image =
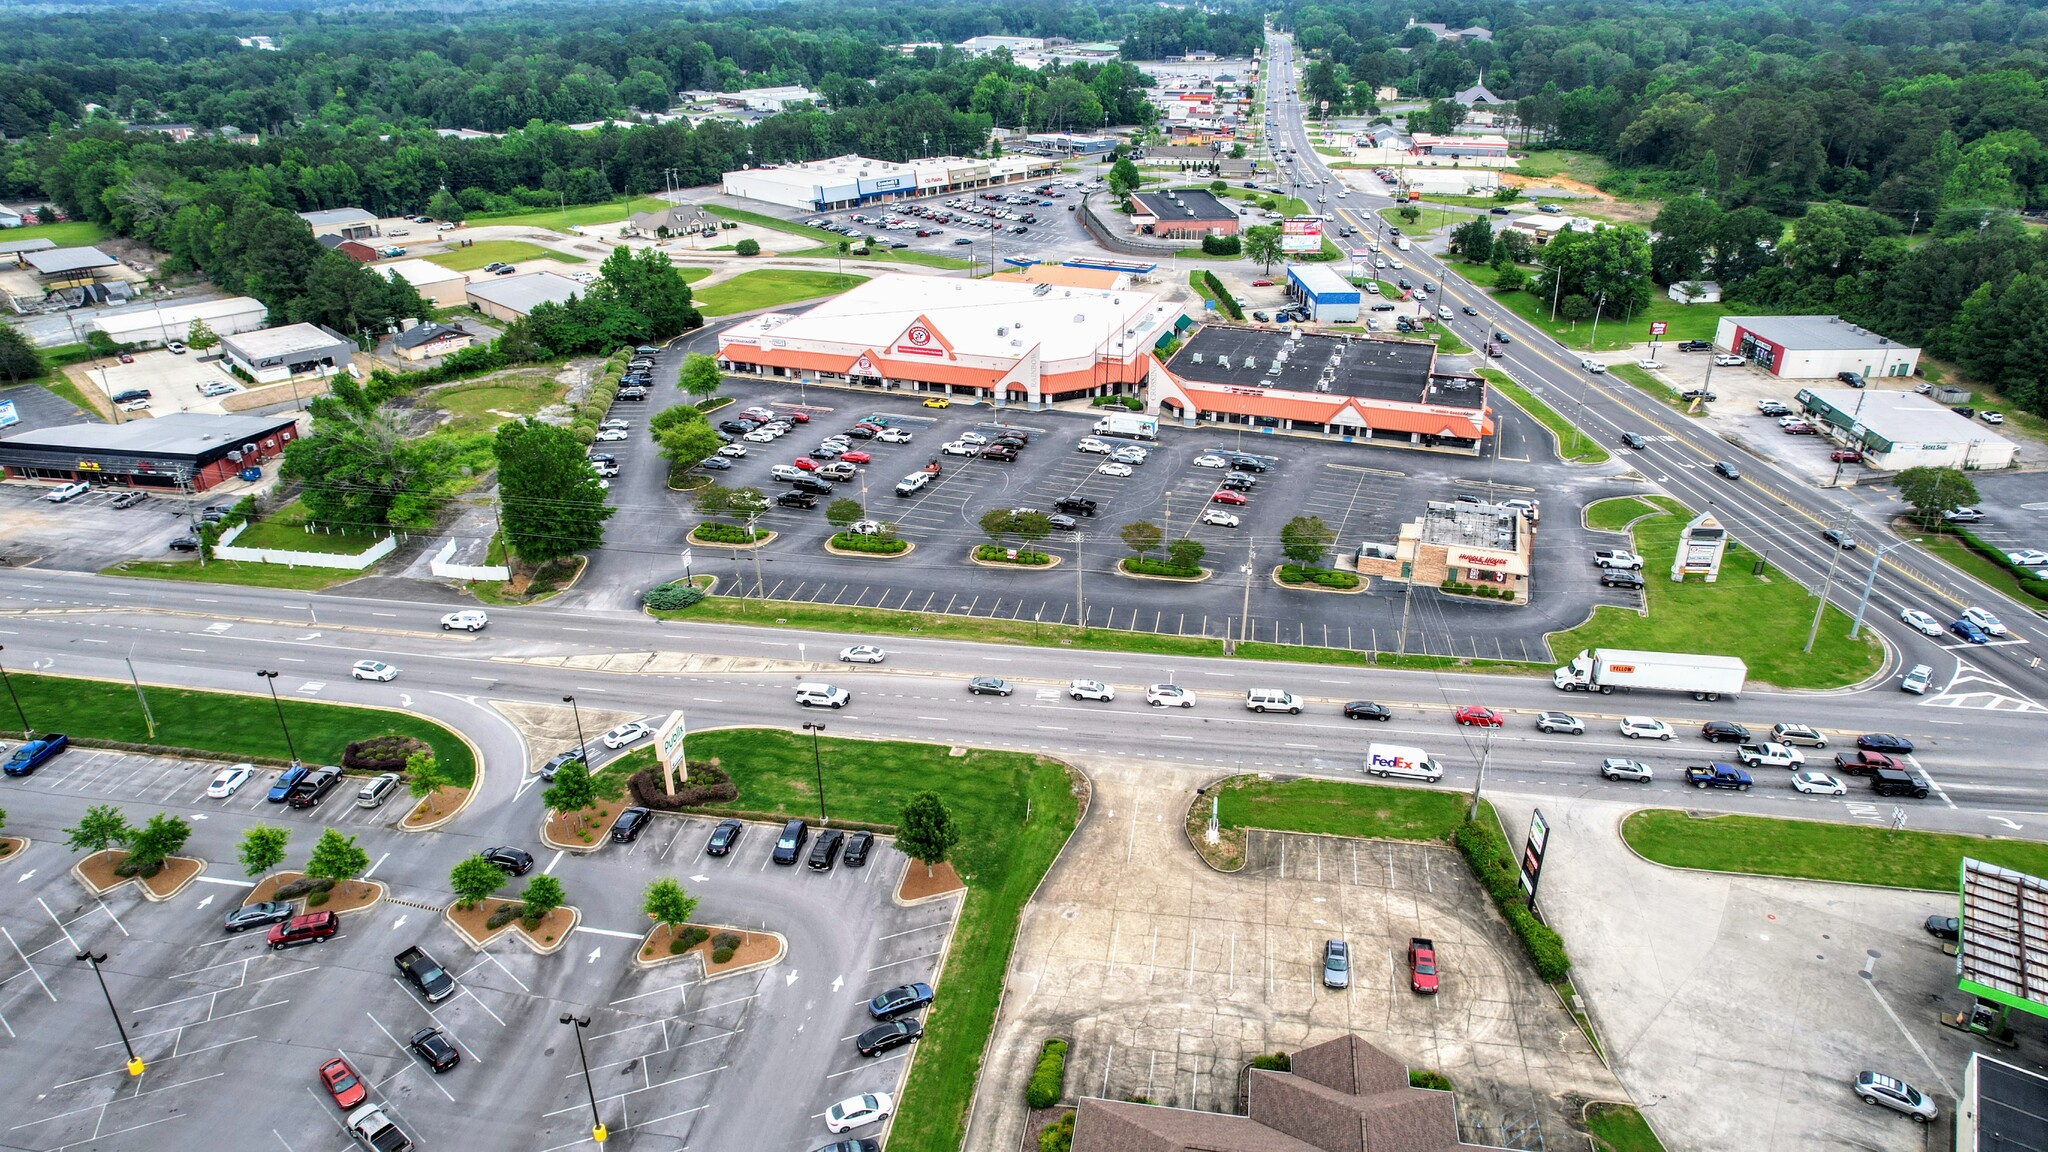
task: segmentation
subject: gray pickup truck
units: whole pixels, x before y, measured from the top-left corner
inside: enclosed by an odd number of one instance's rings
[[[345,1121],[346,1128],[359,1146],[374,1152],[413,1152],[415,1145],[385,1114],[379,1104],[363,1104],[348,1114]]]

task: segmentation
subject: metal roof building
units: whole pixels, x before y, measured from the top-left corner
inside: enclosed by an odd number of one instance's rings
[[[1307,307],[1311,319],[1320,323],[1356,323],[1362,299],[1361,289],[1327,264],[1288,264],[1285,268],[1289,298]]]
[[[466,297],[473,308],[488,316],[508,323],[524,317],[540,304],[549,302],[561,304],[585,292],[584,286],[571,279],[549,272],[535,272],[487,279],[470,283],[466,290]]]
[[[267,309],[261,302],[245,295],[213,300],[160,305],[116,312],[96,311],[90,322],[92,327],[118,343],[129,344],[151,343],[159,345],[188,338],[192,321],[199,320],[218,335],[226,336],[262,328],[267,321]]]
[[[194,412],[176,412],[149,419],[138,419],[115,425],[88,423],[36,429],[0,439],[0,465],[11,478],[92,482],[164,489],[205,490],[230,477],[247,464],[279,455],[298,432],[295,418],[282,416],[218,415]]]
[[[2019,455],[2018,443],[1919,394],[1880,388],[1801,389],[1795,398],[1831,437],[1861,450],[1868,467],[1896,472],[1919,465],[1973,470],[2011,467]]]
[[[378,217],[364,209],[350,207],[297,213],[317,235],[324,233],[335,233],[348,240],[356,240],[379,235]]]

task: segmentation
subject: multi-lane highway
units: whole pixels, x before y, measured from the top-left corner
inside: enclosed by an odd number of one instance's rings
[[[490,628],[474,635],[439,631],[439,606],[249,588],[225,599],[209,588],[10,571],[0,575],[0,636],[10,668],[124,679],[129,659],[144,682],[254,691],[256,668],[282,668],[278,691],[298,698],[411,707],[477,734],[493,767],[518,772],[522,753],[489,702],[556,703],[569,692],[593,708],[656,715],[683,708],[693,727],[823,720],[838,734],[1161,759],[1216,768],[1317,773],[1357,779],[1364,745],[1373,740],[1423,745],[1447,762],[1449,786],[1472,787],[1486,744],[1481,732],[1452,723],[1453,708],[1476,703],[1510,711],[1492,742],[1486,789],[1545,796],[1596,790],[1674,801],[1678,768],[1732,752],[1697,737],[1699,720],[1736,719],[1759,731],[1778,721],[1816,724],[1836,738],[1822,762],[1860,731],[1885,730],[1909,736],[1937,794],[1907,805],[1913,825],[1984,832],[2029,828],[2048,815],[2048,801],[2022,757],[2043,723],[2037,709],[1973,707],[1982,701],[1947,691],[1910,699],[1891,689],[1837,695],[1755,692],[1713,704],[1667,695],[1588,697],[1558,693],[1545,680],[1135,655],[882,638],[891,655],[880,667],[835,665],[839,647],[864,637],[650,620],[627,614],[493,609]],[[1780,771],[1758,770],[1759,788],[1746,794],[1684,793],[1687,805],[1879,820],[1891,813],[1858,787],[1844,801],[1797,797]],[[792,686],[801,679],[828,679],[854,694],[843,712],[807,712],[793,703]],[[1249,713],[1242,694],[1253,687],[1285,688],[1308,699],[1300,716]],[[1670,720],[1680,735],[1671,743],[1623,740],[1614,723],[1625,712]],[[1635,756],[1651,764],[1660,777],[1648,786],[1607,782],[1596,771],[1603,756]],[[1147,709],[1142,686],[1169,680],[1196,690],[1198,705],[1187,711]],[[1588,722],[1585,737],[1539,735],[1532,714],[1547,707],[1571,710]],[[1389,703],[1396,718],[1384,724],[1343,720],[1341,703],[1363,697]],[[1096,678],[1118,688],[1113,703],[1072,701],[1062,689],[1069,678]],[[347,667],[368,656],[402,670],[392,683],[352,682]],[[1001,675],[1019,686],[1008,698],[967,695],[964,682],[972,675]],[[661,660],[644,672],[637,653],[684,654],[692,661]]]
[[[1711,507],[1733,534],[1785,573],[1815,591],[1827,585],[1833,564],[1832,601],[1853,613],[1871,565],[1871,546],[1893,539],[1884,522],[1864,515],[1862,508],[1753,457],[1746,458],[1742,481],[1732,483],[1713,474],[1710,466],[1733,451],[1704,421],[1691,419],[1609,375],[1588,373],[1579,366],[1580,354],[1566,349],[1458,274],[1458,267],[1416,242],[1410,251],[1393,252],[1417,274],[1442,284],[1440,299],[1455,309],[1470,305],[1479,317],[1458,316],[1448,326],[1470,345],[1479,348],[1496,329],[1512,336],[1504,358],[1493,363],[1527,386],[1540,391],[1587,432],[1612,448],[1624,431],[1640,432],[1650,441],[1647,451],[1627,454],[1627,461],[1653,483],[1696,510]],[[2048,634],[2034,612],[1910,545],[1885,553],[1872,584],[1866,620],[1892,641],[1903,665],[1930,663],[1943,679],[1987,682],[1981,691],[2023,699],[2048,694],[2048,673],[2040,659]],[[1290,36],[1273,32],[1268,39],[1267,97],[1270,146],[1291,148],[1290,165],[1333,191],[1345,184],[1311,145],[1298,92],[1300,62]],[[1988,607],[2010,626],[2012,634],[1985,647],[1922,636],[1898,623],[1900,608],[1919,608],[1946,622],[1970,604]],[[1393,204],[1373,180],[1359,180],[1342,201],[1333,196],[1322,209],[1367,235],[1382,227],[1371,214]],[[1866,549],[1840,554],[1819,535],[1836,522],[1859,528]]]

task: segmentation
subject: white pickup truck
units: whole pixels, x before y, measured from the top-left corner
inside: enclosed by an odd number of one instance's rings
[[[1595,552],[1594,557],[1595,564],[1600,567],[1633,570],[1641,570],[1644,566],[1644,561],[1639,555],[1627,550],[1613,549],[1603,549]]]
[[[1744,744],[1739,746],[1738,758],[1745,767],[1754,768],[1766,766],[1789,769],[1797,769],[1805,764],[1805,755],[1797,749],[1777,742],[1765,742],[1760,744]]]

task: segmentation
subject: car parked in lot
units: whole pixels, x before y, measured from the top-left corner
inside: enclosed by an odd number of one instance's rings
[[[737,818],[727,818],[719,823],[714,829],[706,845],[706,855],[721,857],[728,855],[739,840],[744,830],[745,824]]]
[[[1925,931],[1938,940],[1954,942],[1960,939],[1960,922],[1958,917],[1938,914],[1934,914],[1927,917],[1923,925]]]
[[[1455,723],[1461,726],[1471,726],[1495,728],[1502,727],[1505,719],[1497,710],[1482,706],[1469,705],[1459,707],[1454,714]]]
[[[922,1025],[915,1020],[892,1020],[867,1029],[857,1036],[855,1042],[857,1051],[863,1056],[872,1057],[914,1041],[922,1037]]]
[[[227,798],[233,796],[236,792],[254,773],[254,765],[244,763],[221,769],[215,774],[207,787],[206,794],[209,798]]]
[[[845,833],[842,829],[827,829],[821,830],[808,856],[807,865],[812,871],[831,871],[844,843]]]
[[[367,1089],[346,1059],[337,1057],[324,1062],[319,1069],[319,1075],[324,1087],[336,1105],[345,1112],[362,1104],[367,1094]]]
[[[327,940],[338,933],[339,922],[336,914],[330,911],[319,911],[296,917],[272,926],[267,936],[267,943],[274,951]]]
[[[1243,493],[1227,489],[1223,489],[1213,493],[1211,497],[1211,503],[1234,506],[1248,506],[1249,500]]]
[[[842,862],[848,867],[864,867],[868,861],[874,842],[874,834],[867,830],[857,830],[848,835],[842,857]]]
[[[514,846],[502,845],[488,848],[479,853],[483,858],[511,876],[520,876],[531,870],[535,860],[529,852]]]
[[[645,807],[633,806],[622,811],[611,829],[611,839],[615,842],[626,843],[633,842],[653,817],[651,811]]]
[[[1916,1122],[1925,1123],[1936,1118],[1939,1111],[1933,1100],[1904,1081],[1873,1071],[1858,1072],[1853,1084],[1854,1091],[1866,1104],[1885,1107],[1903,1114]]]
[[[1433,941],[1427,938],[1416,937],[1411,939],[1407,954],[1411,977],[1411,990],[1419,994],[1434,995],[1438,991],[1439,981]]]
[[[265,927],[290,920],[295,912],[295,905],[289,901],[263,901],[230,908],[225,915],[223,923],[224,931],[231,934],[239,933],[255,927]]]
[[[461,1062],[460,1052],[440,1029],[429,1027],[415,1031],[408,1042],[408,1048],[422,1059],[437,1074],[452,1068]]]
[[[826,1110],[825,1119],[828,1130],[835,1134],[884,1120],[893,1112],[893,1099],[888,1093],[868,1093],[836,1102]]]
[[[934,992],[930,984],[920,982],[900,985],[888,989],[872,998],[867,1005],[872,1017],[877,1020],[888,1020],[927,1007],[934,1000]]]
[[[1330,939],[1325,942],[1322,954],[1322,983],[1326,988],[1343,989],[1348,987],[1350,966],[1348,945],[1344,940]]]

